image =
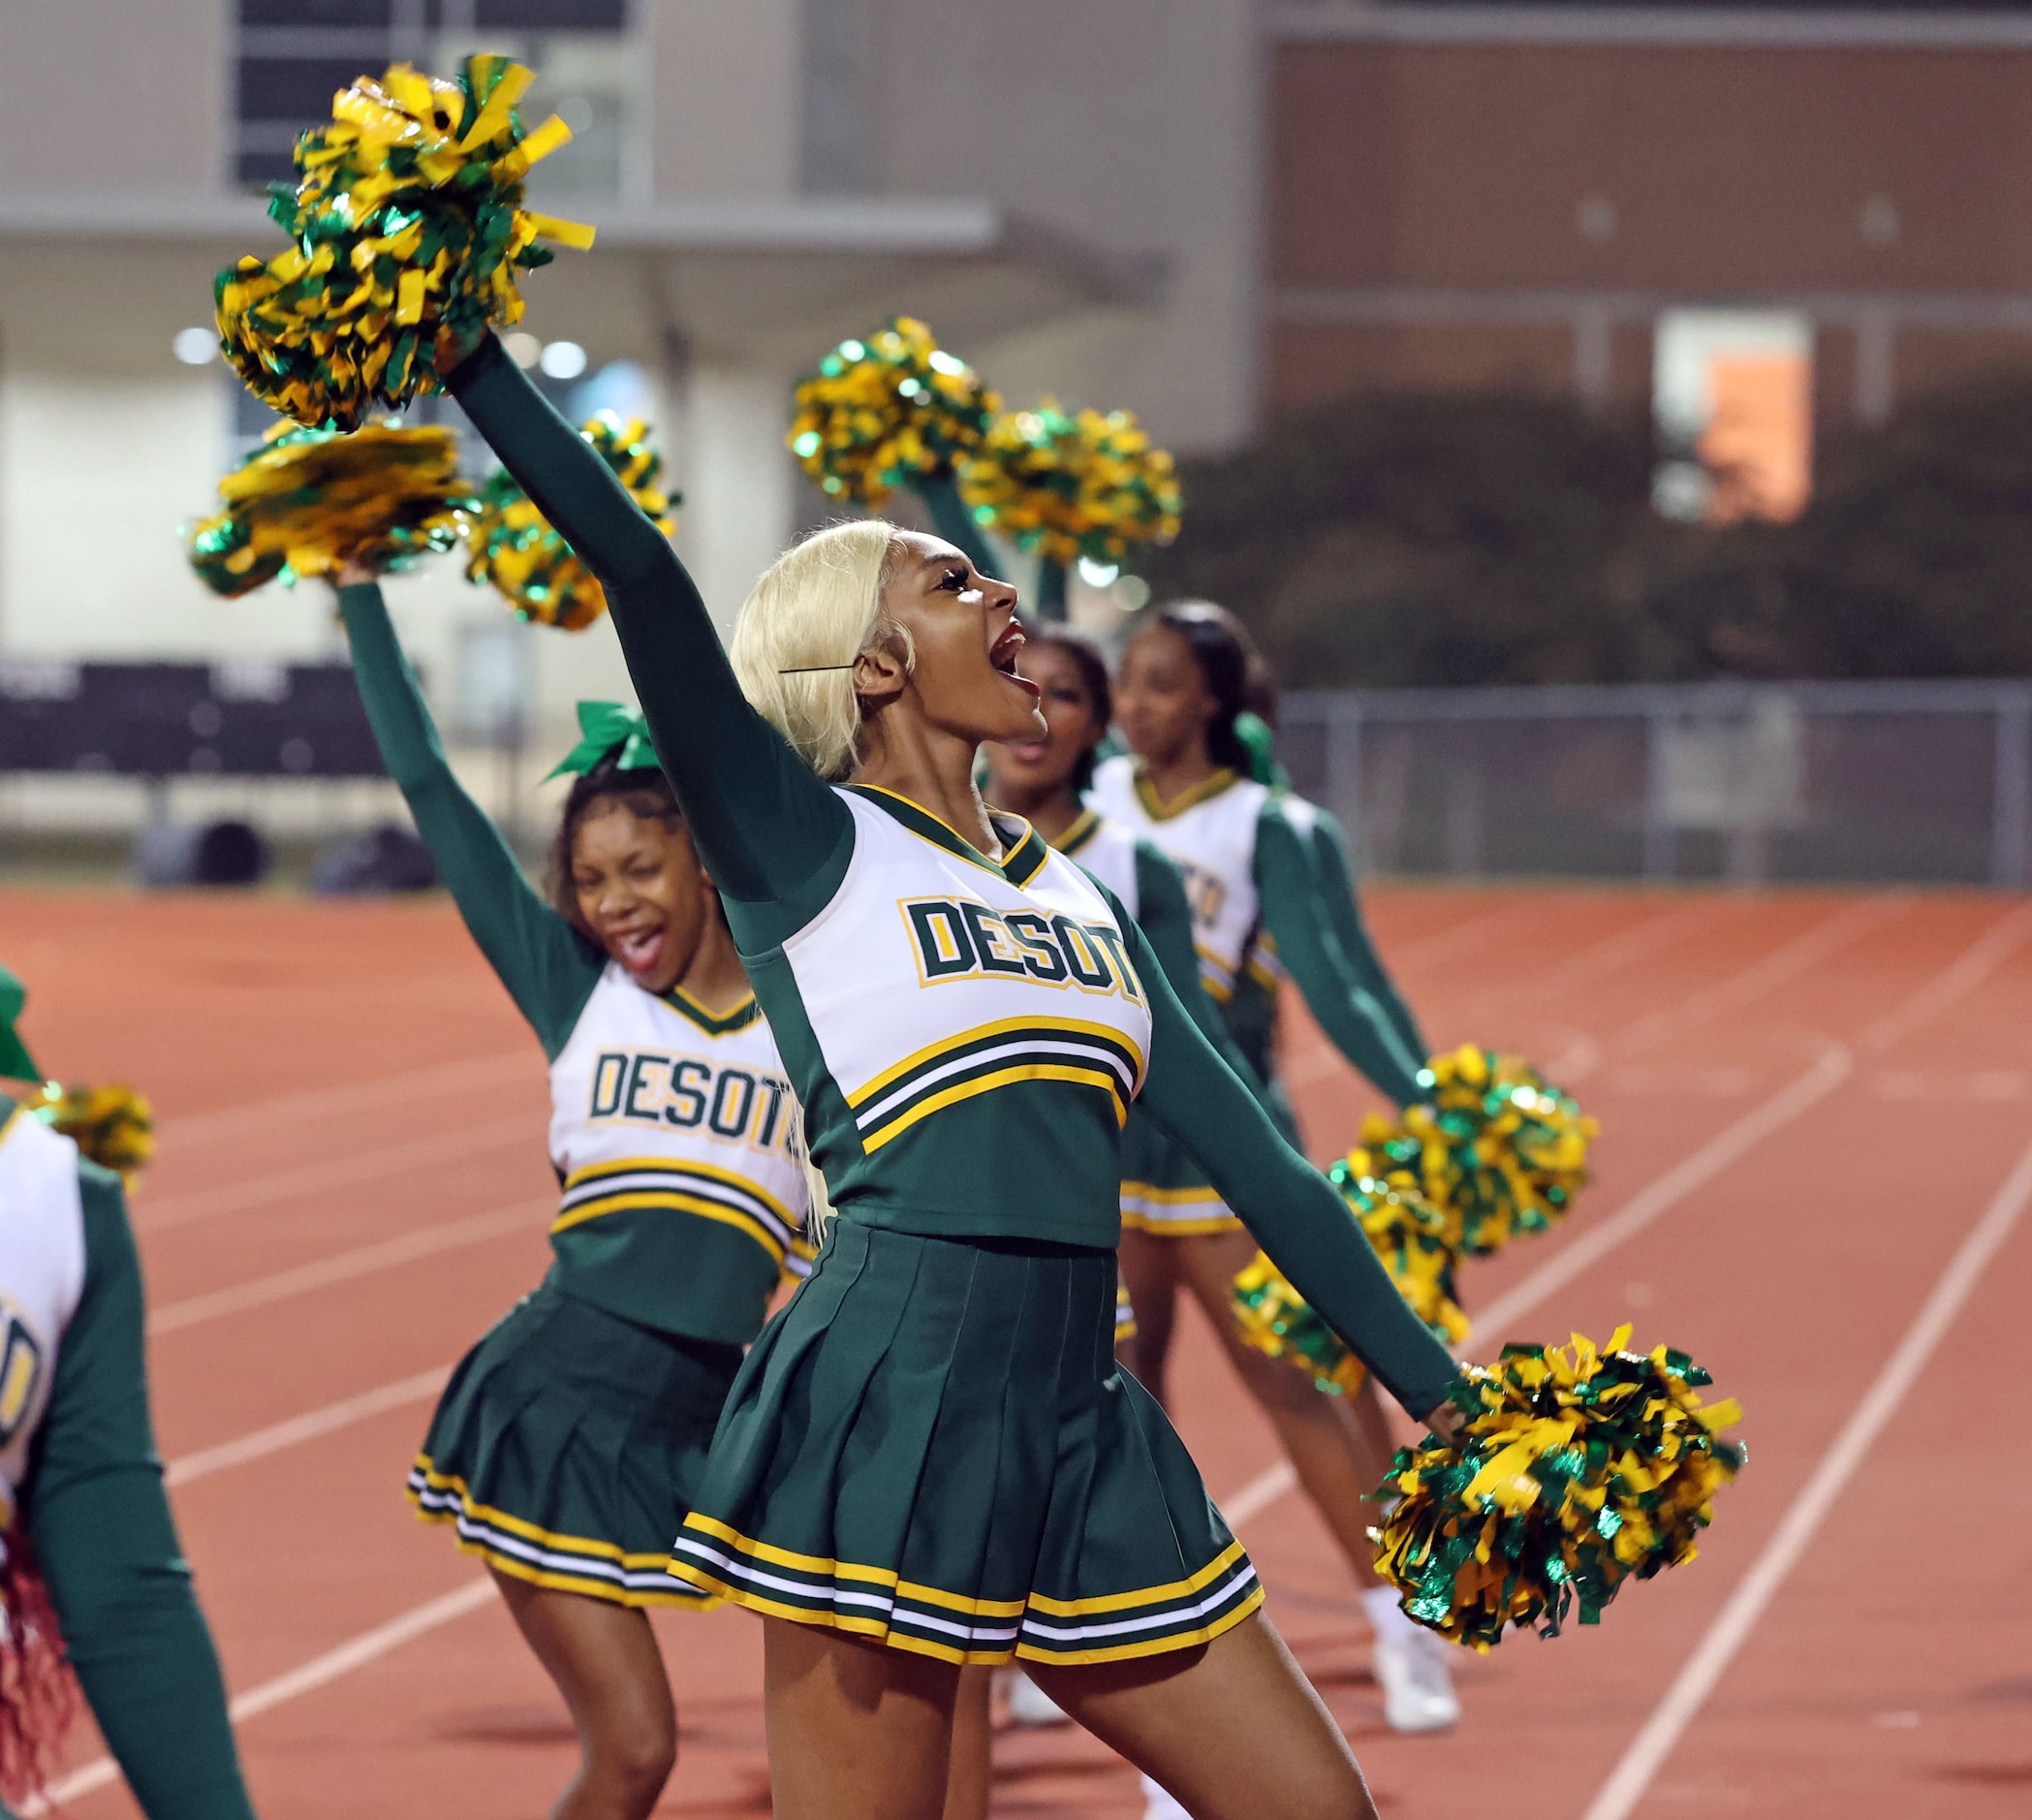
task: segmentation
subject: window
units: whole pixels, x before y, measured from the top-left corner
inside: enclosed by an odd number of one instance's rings
[[[635,115],[628,0],[238,0],[234,79],[234,170],[240,182],[257,185],[292,179],[291,151],[301,133],[328,119],[331,95],[354,79],[401,60],[443,73],[471,51],[500,51],[531,65],[539,78],[524,106],[533,117],[556,110],[573,127],[577,141],[569,157],[537,167],[531,190],[560,197],[612,197],[625,191],[634,163],[630,121]]]
[[[1690,309],[1668,312],[1657,323],[1654,340],[1653,415],[1667,453],[1654,481],[1657,509],[1671,517],[1725,522],[1745,518],[1791,519],[1804,508],[1811,486],[1813,342],[1811,319],[1798,312]]]

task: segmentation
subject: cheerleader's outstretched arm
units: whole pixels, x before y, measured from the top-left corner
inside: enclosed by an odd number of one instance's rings
[[[1418,1058],[1429,1057],[1433,1052],[1407,1003],[1376,953],[1361,911],[1344,833],[1336,818],[1324,809],[1317,810],[1313,831],[1313,855],[1329,924],[1355,978],[1382,1007],[1402,1041]]]
[[[147,1820],[252,1820],[253,1811],[239,1769],[220,1669],[169,1508],[150,1421],[143,1344],[143,1295],[139,1262],[117,1177],[87,1163],[79,1165],[87,1267],[81,1297],[59,1350],[47,1414],[38,1434],[23,1500],[26,1522],[73,1664],[98,1725]]]
[[[1299,989],[1314,1018],[1344,1057],[1400,1107],[1423,1096],[1415,1077],[1424,1058],[1411,1052],[1377,998],[1357,983],[1326,919],[1319,897],[1316,874],[1303,838],[1279,813],[1266,811],[1257,830],[1255,875],[1264,923],[1276,944],[1278,957]]]
[[[1180,1006],[1145,938],[1130,926],[1131,952],[1150,1001],[1153,1019],[1150,1060],[1140,1104],[1201,1164],[1220,1194],[1299,1292],[1409,1413],[1422,1421],[1440,1407],[1458,1373],[1451,1355],[1402,1299],[1388,1272],[1329,1182],[1290,1146]]]
[[[980,574],[995,577],[998,564],[985,537],[973,518],[958,491],[957,482],[951,473],[922,479],[914,488],[932,520],[937,534],[960,549]]]
[[[399,788],[471,934],[551,1058],[561,1051],[601,974],[602,957],[532,887],[497,827],[456,780],[411,667],[402,651],[379,586],[370,582],[340,588],[340,605],[363,704],[385,765]]]
[[[1266,1100],[1266,1088],[1238,1049],[1204,985],[1194,937],[1191,908],[1177,867],[1151,843],[1139,840],[1136,849],[1140,926],[1163,973],[1191,1020],[1260,1103]]]
[[[703,601],[672,548],[587,442],[555,411],[488,333],[475,352],[445,375],[450,391],[515,478],[601,581],[657,749],[712,879],[727,899],[742,953],[753,955],[793,933],[832,895],[852,855],[851,812],[744,699]]]

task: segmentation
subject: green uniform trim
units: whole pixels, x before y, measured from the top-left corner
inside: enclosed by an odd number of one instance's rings
[[[856,795],[879,806],[902,826],[937,847],[982,868],[998,874],[1019,888],[1028,884],[1044,864],[1050,850],[1035,829],[1014,816],[998,815],[998,820],[1022,829],[1015,844],[1000,861],[991,860],[924,807],[901,794],[879,787],[856,784],[847,787]]]
[[[60,1344],[47,1413],[37,1433],[20,1499],[22,1514],[62,1630],[65,1646],[102,1735],[148,1820],[254,1820],[236,1756],[221,1671],[169,1507],[150,1417],[144,1357],[144,1302],[140,1263],[117,1177],[82,1160],[78,1167],[87,1265],[79,1302]]]
[[[745,700],[701,597],[673,549],[578,432],[543,398],[490,334],[445,380],[471,423],[602,582],[639,697],[703,860],[726,901],[730,925],[816,1127],[830,1130],[848,1114],[816,1051],[782,945],[835,896],[854,854],[854,813]],[[1410,1410],[1430,1411],[1457,1375],[1451,1357],[1405,1303],[1333,1188],[1288,1146],[1178,1001],[1141,932],[1124,919],[1129,956],[1150,1002],[1154,1024],[1142,1102],[1167,1132],[1194,1149],[1226,1199],[1306,1300]],[[916,1145],[912,1169],[889,1177],[871,1166],[887,1156],[823,1156],[841,1216],[940,1233],[1049,1239],[1111,1249],[1118,1233],[1118,1144],[1044,1184],[1015,1180],[1015,1166],[989,1160],[1068,1153],[1063,1137],[1066,1087],[1023,1081],[943,1111],[938,1143]]]
[[[717,1036],[736,1032],[748,1027],[760,1020],[763,1014],[759,1001],[752,993],[725,1013],[715,1014],[678,987],[672,987],[664,996],[665,1002],[707,1035]]]

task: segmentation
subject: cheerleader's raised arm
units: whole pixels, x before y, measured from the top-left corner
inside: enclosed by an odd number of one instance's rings
[[[361,698],[384,763],[399,789],[469,931],[551,1058],[562,1051],[601,975],[604,957],[534,890],[492,821],[460,784],[448,760],[377,584],[366,581],[341,586],[339,599]]]
[[[774,945],[828,899],[844,872],[853,843],[853,820],[842,802],[744,699],[704,604],[672,548],[578,431],[547,403],[489,333],[475,352],[445,375],[449,390],[516,481],[602,582],[660,758],[678,797],[697,846],[725,899],[744,953]]]

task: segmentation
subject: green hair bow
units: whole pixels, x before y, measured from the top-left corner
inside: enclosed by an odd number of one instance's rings
[[[587,774],[618,748],[615,769],[658,769],[659,762],[643,715],[618,703],[582,701],[576,705],[580,733],[579,741],[543,781],[547,782],[563,774]]]
[[[1235,731],[1249,758],[1250,774],[1255,781],[1278,790],[1289,790],[1291,780],[1276,757],[1274,733],[1264,719],[1252,711],[1245,710],[1235,719]]]
[[[27,1050],[14,1028],[25,1004],[25,989],[20,981],[4,966],[0,964],[0,1078],[41,1081],[42,1077]]]

